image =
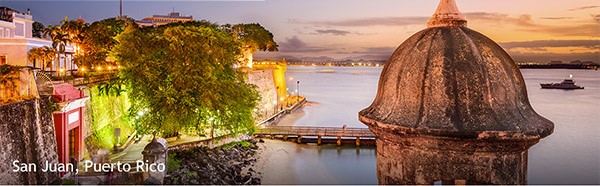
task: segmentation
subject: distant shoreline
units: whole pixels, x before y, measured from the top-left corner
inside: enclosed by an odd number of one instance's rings
[[[517,66],[521,69],[575,69],[594,70],[598,70],[600,67],[600,65],[596,64],[595,65],[591,64],[592,65],[584,64],[520,64]],[[288,63],[288,66],[303,66],[310,67],[308,66],[329,67],[383,67],[385,64],[375,63],[353,63],[355,64],[349,63],[325,63],[322,62],[318,63],[304,63],[300,64]]]

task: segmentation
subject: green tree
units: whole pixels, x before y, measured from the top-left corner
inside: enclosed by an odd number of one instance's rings
[[[254,126],[252,112],[256,106],[259,96],[255,86],[245,82],[245,75],[241,70],[233,67],[240,57],[241,44],[228,33],[214,24],[208,24],[190,23],[153,28],[140,28],[129,27],[117,37],[118,44],[114,49],[113,53],[116,59],[123,67],[121,71],[121,77],[126,81],[132,106],[130,111],[132,115],[136,115],[140,130],[149,132],[154,131],[160,132],[164,135],[169,136],[181,130],[194,130],[203,135],[207,128],[234,134],[238,133],[253,132]]]
[[[273,34],[261,25],[257,23],[252,23],[250,24],[238,24],[231,26],[227,25],[223,26],[237,39],[242,42],[242,50],[245,62],[247,66],[251,67],[252,61],[252,55],[258,51],[278,51],[278,47],[277,43],[273,39]]]
[[[32,37],[41,38],[42,38],[43,33],[45,28],[43,24],[39,22],[35,21],[34,23],[33,21],[32,28]]]
[[[54,58],[55,58],[56,54],[55,50],[53,48],[46,46],[42,46],[44,47],[33,48],[29,50],[28,55],[28,60],[34,62],[34,66],[40,59],[42,70],[46,71],[47,66],[49,66]]]
[[[52,48],[54,48],[58,55],[57,56],[57,63],[59,63],[58,57],[62,54],[63,55],[65,55],[66,51],[66,47],[71,41],[69,34],[64,31],[61,27],[57,26],[50,25],[44,30],[43,37],[45,38],[49,36],[52,42]],[[64,62],[64,66],[66,69],[66,58],[65,56]]]
[[[92,66],[105,65],[105,63],[110,63],[115,60],[109,59],[109,55],[114,46],[118,44],[118,43],[115,37],[125,30],[126,25],[133,25],[131,20],[128,19],[124,20],[113,18],[109,18],[92,23],[84,32],[82,42],[80,46],[83,55],[76,56],[75,61],[78,66]]]

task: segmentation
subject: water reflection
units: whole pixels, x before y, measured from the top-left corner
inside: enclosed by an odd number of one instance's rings
[[[600,71],[550,69],[538,70],[522,70],[527,88],[530,102],[537,112],[555,123],[555,132],[531,148],[528,156],[528,184],[600,184],[600,128],[597,118],[600,102]],[[307,96],[310,101],[319,102],[318,106],[304,108],[300,119],[291,123],[303,126],[333,126],[338,127],[344,122],[350,127],[366,127],[357,120],[357,112],[370,104],[375,96],[381,68],[363,67],[299,67],[289,66],[286,76],[292,76],[303,82],[301,86],[302,94]],[[329,147],[320,148],[303,145],[299,151],[295,151],[297,144],[281,142],[282,146],[291,148],[291,156],[300,157],[275,162],[272,167],[282,164],[291,164],[287,168],[273,169],[276,174],[269,174],[265,168],[263,184],[377,184],[375,148],[361,147],[359,153],[351,146],[340,149]],[[567,77],[572,73],[578,85],[585,86],[584,90],[569,91],[540,89],[539,83],[558,82]],[[333,69],[336,73],[316,73],[321,69]],[[281,177],[282,182],[274,182],[272,177]],[[335,178],[324,178],[319,175],[333,175]],[[346,174],[341,172],[354,172]]]

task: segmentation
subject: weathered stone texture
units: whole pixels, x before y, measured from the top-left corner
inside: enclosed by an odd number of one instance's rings
[[[40,171],[42,167],[47,162],[54,164],[58,163],[58,159],[55,132],[52,118],[51,103],[48,96],[43,98],[18,102],[12,104],[0,106],[0,131],[4,134],[0,136],[0,143],[3,147],[0,153],[0,184],[48,184],[60,177],[57,173],[45,172]],[[17,160],[26,163],[35,163],[37,165],[37,172],[24,173],[18,172],[13,172],[13,161]]]
[[[489,135],[522,135],[544,137],[553,132],[553,123],[538,115],[532,108],[529,103],[523,78],[517,66],[506,52],[492,40],[477,32],[464,27],[432,27],[417,33],[408,39],[395,51],[382,71],[377,96],[371,106],[360,112],[361,118],[399,126],[407,128],[409,133],[426,134],[431,134],[439,136],[451,136],[467,138],[477,138],[483,131]]]
[[[481,34],[465,27],[466,23],[451,0],[441,0],[440,7],[430,22],[430,27],[417,33],[401,44],[388,61],[383,70],[379,82],[378,93],[372,105],[359,112],[359,120],[367,125],[377,137],[377,173],[380,184],[433,184],[438,181],[447,184],[527,184],[527,150],[542,138],[551,134],[554,127],[553,123],[537,114],[529,104],[525,84],[519,69],[507,53],[492,40]]]

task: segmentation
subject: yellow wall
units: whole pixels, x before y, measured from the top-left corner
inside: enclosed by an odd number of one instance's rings
[[[280,100],[283,98],[285,99],[287,95],[286,77],[285,76],[286,68],[287,64],[285,60],[281,61],[277,61],[277,62],[270,61],[258,62],[254,62],[252,70],[257,70],[272,69],[273,78],[274,82],[273,82],[276,89],[277,95],[277,99]]]

